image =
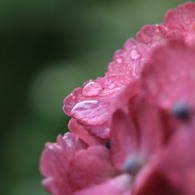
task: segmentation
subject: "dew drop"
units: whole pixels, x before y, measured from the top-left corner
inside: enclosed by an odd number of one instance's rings
[[[134,50],[132,50],[130,54],[131,58],[134,60],[138,59],[141,55],[140,54],[138,51]]]
[[[99,94],[99,93],[102,89],[102,87],[99,83],[95,82],[91,81],[93,82],[88,82],[90,83],[86,84],[82,91],[82,95],[87,96],[95,96]]]
[[[72,99],[73,100],[77,99],[76,98],[73,94]]]
[[[118,57],[117,59],[116,57],[116,62],[120,64],[123,62],[123,58],[122,57]]]
[[[98,102],[97,100],[85,100],[87,101],[83,101],[76,104],[72,109],[71,113],[73,114],[78,111],[84,111],[82,110],[92,109],[92,108],[97,106]]]

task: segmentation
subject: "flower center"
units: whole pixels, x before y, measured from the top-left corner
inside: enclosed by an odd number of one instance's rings
[[[177,103],[173,106],[172,111],[173,115],[178,119],[184,121],[188,121],[191,117],[191,111],[187,104],[183,102],[179,102]]]
[[[110,141],[108,141],[103,145],[107,148],[110,149],[111,145],[110,147]]]
[[[133,176],[137,175],[137,174],[140,170],[142,168],[142,164],[138,159],[134,158],[130,158],[128,159],[124,162],[123,167],[124,171],[128,172],[129,174]]]

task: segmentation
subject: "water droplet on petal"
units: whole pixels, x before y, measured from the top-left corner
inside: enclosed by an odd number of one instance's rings
[[[132,50],[130,54],[131,58],[134,60],[138,59],[141,55],[138,51],[134,50]]]
[[[116,57],[116,62],[120,64],[123,62],[123,58],[122,57],[118,57],[117,59]]]
[[[97,100],[85,100],[87,101],[83,101],[76,104],[72,109],[71,113],[73,114],[78,111],[80,110],[81,111],[86,110],[90,108],[90,109],[97,106],[98,102]]]
[[[73,100],[77,99],[76,98],[73,94],[72,99]]]
[[[112,78],[107,78],[104,83],[104,88],[107,89],[111,89],[115,88],[116,84],[115,83],[114,77]]]
[[[52,145],[50,145],[47,147],[51,150],[55,149],[54,148],[54,146]]]
[[[95,82],[92,81],[92,82],[87,83],[85,86],[82,91],[82,95],[87,96],[95,96],[99,94],[99,93],[102,89],[102,87],[99,83]]]
[[[84,124],[93,125],[101,125],[108,121],[108,112],[109,102],[105,101],[90,100],[86,100],[78,103],[72,108],[70,115],[72,116]]]
[[[101,130],[101,135],[105,137],[109,137],[110,132],[110,128],[105,128]]]

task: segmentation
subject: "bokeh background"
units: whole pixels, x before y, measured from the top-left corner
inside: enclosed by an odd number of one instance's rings
[[[115,50],[122,47],[124,41],[131,37],[135,37],[136,32],[145,24],[162,23],[164,14],[168,9],[173,8],[182,3],[187,2],[183,0],[129,0],[40,0],[36,1],[12,0],[0,0],[0,63],[1,67],[0,71],[1,103],[1,119],[0,128],[1,132],[0,141],[0,169],[0,195],[47,195],[40,183],[42,178],[38,171],[40,154],[46,141],[55,141],[57,135],[65,133],[67,130],[68,117],[64,115],[61,108],[63,99],[75,88],[81,86],[84,81],[103,75],[106,70],[107,63],[112,60],[112,56]]]

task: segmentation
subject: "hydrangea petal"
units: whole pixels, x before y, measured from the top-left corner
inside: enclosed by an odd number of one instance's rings
[[[108,117],[107,108],[108,106],[108,102],[103,101],[91,100],[85,100],[87,101],[82,101],[78,103],[73,107],[71,111],[71,115],[72,115],[76,118],[82,122],[86,123],[87,122],[90,124],[98,125],[106,122]],[[83,117],[84,116],[86,117]]]
[[[162,174],[164,174],[170,181],[170,183],[182,191],[183,191],[184,194],[191,195],[195,192],[194,182],[195,182],[193,175],[195,170],[195,157],[194,153],[195,143],[194,120],[193,123],[183,126],[180,127],[179,131],[177,131],[169,144],[161,154],[161,157],[159,166]]]
[[[152,170],[148,176],[144,183],[137,181],[136,184],[138,184],[133,192],[137,195],[166,195],[176,195],[180,194],[180,191],[173,186],[166,177],[165,177],[156,170]]]
[[[182,31],[183,30],[187,30],[192,29],[190,28],[194,25],[195,15],[195,3],[193,2],[188,2],[188,3],[181,5],[174,9],[169,10],[166,15],[164,24],[168,27],[174,29],[178,29]]]
[[[132,178],[127,174],[123,174],[119,176],[109,180],[106,182],[99,185],[96,185],[90,188],[84,189],[79,191],[73,194],[76,195],[101,195],[99,194],[104,195],[131,195],[131,191],[130,193],[132,186],[131,187]]]
[[[148,45],[158,44],[166,40],[167,34],[168,29],[165,26],[161,25],[147,25],[143,27],[140,31],[140,32],[137,33],[136,40],[141,43]]]
[[[106,142],[105,139],[103,139],[95,135],[95,132],[100,132],[99,130],[101,129],[97,129],[96,131],[91,129],[91,131],[88,130],[87,127],[80,124],[79,124],[77,120],[73,119],[72,118],[69,122],[68,126],[72,133],[73,133],[77,136],[78,136],[86,143],[90,145],[97,145],[102,144]],[[105,137],[108,137],[109,130],[105,130]],[[104,131],[102,128],[101,130],[102,134],[101,134],[102,136]],[[106,127],[101,127],[104,128]],[[94,135],[93,133],[94,131]]]
[[[146,162],[148,157],[165,141],[165,133],[162,128],[162,123],[160,115],[159,109],[144,97],[142,95],[140,92],[137,94],[132,91],[134,85],[129,85],[122,94],[118,97],[118,101],[114,104],[115,110],[111,123],[111,136],[110,134],[112,157],[113,163],[117,169],[121,169],[126,159],[132,156],[132,157],[141,158],[140,160]],[[151,123],[147,122],[149,121],[154,121]]]
[[[104,182],[115,175],[115,170],[112,166],[110,162],[109,154],[108,149],[103,146],[92,146],[87,149],[88,150],[83,150],[77,153],[71,161],[69,169],[71,170],[69,173],[69,180],[70,184],[75,191],[83,188],[87,188],[97,184],[103,183]]]
[[[84,88],[78,88],[76,89],[64,100],[64,104],[63,109],[66,114],[72,117],[77,119],[80,122],[87,125],[101,125],[106,122],[108,121],[108,112],[110,104],[111,101],[107,101],[109,100],[107,99],[112,100],[112,98],[118,94],[118,91],[120,91],[122,86],[124,86],[125,82],[126,82],[124,78],[118,75],[114,75],[104,78],[99,78],[96,80],[84,83]],[[98,84],[98,93],[94,95],[92,95],[92,93],[94,94],[94,90],[97,90],[92,87],[93,86],[97,86]]]
[[[137,152],[137,147],[136,136],[135,125],[132,120],[132,119],[121,110],[117,110],[114,114],[113,116],[111,128],[111,139],[110,137],[111,142],[112,160],[115,167],[119,170],[123,170],[123,165],[128,156],[132,155],[133,157]]]
[[[56,143],[47,143],[45,149],[42,153],[40,161],[40,170],[42,174],[46,177],[42,182],[45,187],[51,194],[56,195],[72,194],[72,189],[69,183],[68,179],[67,174],[69,170],[69,166],[70,162],[73,157],[78,151],[86,148],[87,146],[86,144],[82,142],[79,138],[70,133],[67,133],[63,136],[58,136],[57,141]]]
[[[195,95],[194,90],[195,92],[195,50],[189,48],[180,41],[178,40],[169,42],[166,46],[160,46],[154,50],[153,54],[151,55],[149,60],[146,64],[143,71],[142,76],[143,80],[142,84],[144,89],[148,95],[148,97],[152,98],[158,105],[166,109],[171,110],[174,104],[178,102],[185,102],[190,105],[194,102]]]
[[[164,25],[168,27],[168,29],[179,33],[183,35],[184,39],[188,45],[194,45],[195,43],[195,3],[193,2],[189,2],[185,4],[180,6],[179,6],[175,9],[170,10],[166,15]]]

